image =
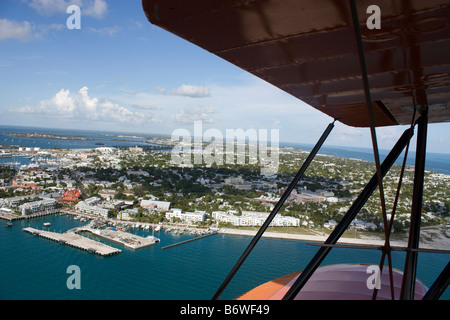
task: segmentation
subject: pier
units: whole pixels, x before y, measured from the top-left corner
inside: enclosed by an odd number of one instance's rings
[[[27,228],[23,228],[23,230],[32,234],[45,238],[67,245],[88,251],[89,252],[101,255],[106,256],[117,254],[122,250],[111,247],[107,245],[87,238],[70,231],[62,234],[53,232],[45,231],[29,227]]]
[[[0,212],[0,218],[2,219],[11,221],[23,219],[29,219],[53,214],[57,214],[61,212],[59,209],[51,209],[53,210],[48,210],[34,213],[26,215],[18,215],[10,213]]]
[[[13,214],[0,212],[0,218],[6,220],[11,221],[20,220],[18,219],[23,219],[24,217]]]
[[[136,250],[142,248],[155,244],[154,240],[149,238],[141,237],[137,235],[122,231],[118,230],[106,229],[94,229],[88,225],[86,226],[77,228],[77,232],[81,232],[85,231],[97,236],[119,243],[125,246]]]
[[[201,239],[209,236],[217,234],[217,232],[212,232],[214,233],[211,233],[201,236],[190,239],[180,242],[166,246],[161,248],[162,250],[177,246],[183,244],[194,241],[195,240]]]

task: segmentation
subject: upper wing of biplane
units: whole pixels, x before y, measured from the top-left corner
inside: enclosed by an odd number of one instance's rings
[[[366,127],[370,125],[351,14],[347,1],[335,0],[306,1],[286,0],[143,0],[143,7],[149,21],[205,49],[285,91],[345,124],[358,127]],[[410,123],[414,108],[427,105],[429,122],[449,122],[450,116],[450,0],[358,0],[357,4],[372,99],[373,119],[375,126],[386,126]],[[369,29],[366,23],[371,16],[366,9],[372,5],[377,5],[380,9],[381,29]]]

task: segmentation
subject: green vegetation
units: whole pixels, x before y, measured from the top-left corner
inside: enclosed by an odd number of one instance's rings
[[[33,173],[18,173],[11,169],[0,167],[0,177],[6,185],[14,178],[25,176],[30,180],[48,190],[64,190],[71,183],[80,190],[85,198],[96,196],[104,189],[116,190],[115,199],[128,201],[132,208],[139,208],[136,220],[156,223],[165,220],[164,212],[149,212],[140,207],[140,200],[156,198],[161,201],[169,201],[172,208],[179,208],[185,212],[198,210],[205,211],[210,219],[212,211],[222,211],[233,210],[238,216],[244,211],[270,212],[277,201],[262,201],[261,196],[266,197],[279,198],[283,188],[287,187],[308,154],[297,149],[281,149],[278,173],[270,177],[260,176],[260,165],[250,165],[226,164],[218,166],[195,165],[191,167],[176,167],[171,162],[171,153],[148,149],[140,152],[132,152],[127,149],[122,149],[115,153],[106,155],[95,151],[88,154],[82,164],[80,159],[67,151],[56,150],[56,157],[70,159],[73,165],[40,175]],[[297,217],[305,228],[321,229],[324,224],[331,220],[339,222],[375,171],[375,164],[364,161],[318,155],[306,172],[296,189],[297,194],[304,192],[325,192],[332,195],[333,201],[329,200],[329,195],[321,201],[303,202],[293,197],[280,209],[280,214]],[[423,220],[423,225],[445,224],[450,215],[450,199],[449,176],[427,172],[425,178]],[[395,214],[394,227],[396,233],[408,230],[411,207],[412,189],[414,172],[408,167],[404,174],[403,182]],[[383,221],[378,190],[373,193],[356,218],[375,225],[375,232],[381,232]],[[400,170],[400,166],[394,166],[383,181],[387,210],[387,214],[392,214],[392,208],[396,194]],[[25,190],[17,192],[12,189],[0,190],[0,198],[27,193]],[[239,177],[252,187],[246,187],[227,183],[227,179]],[[118,217],[120,213],[118,209],[112,209],[109,216]]]

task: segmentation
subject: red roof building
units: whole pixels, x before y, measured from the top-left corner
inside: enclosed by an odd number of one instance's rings
[[[76,189],[72,189],[74,190],[67,190],[63,196],[61,200],[62,201],[72,202],[76,202],[82,199],[81,193]]]

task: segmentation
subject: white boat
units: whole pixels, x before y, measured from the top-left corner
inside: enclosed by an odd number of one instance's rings
[[[154,241],[155,242],[159,242],[160,240],[160,239],[152,235],[150,235],[145,238],[150,239]]]
[[[156,231],[160,231],[161,230],[161,226],[159,225],[157,226],[156,226],[154,230]]]
[[[48,227],[49,225],[50,227],[51,223],[47,222],[43,224],[45,225],[44,226]]]

